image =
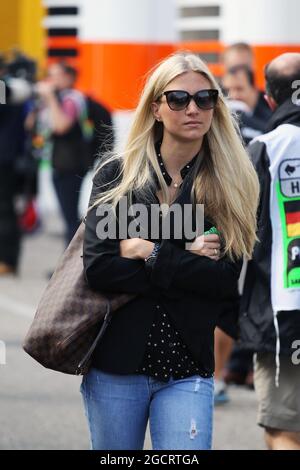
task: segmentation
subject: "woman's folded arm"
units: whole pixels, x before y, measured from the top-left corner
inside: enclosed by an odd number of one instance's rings
[[[177,287],[189,291],[195,292],[210,298],[222,299],[231,298],[236,291],[236,287],[242,266],[242,259],[232,263],[226,256],[217,261],[204,256],[200,256],[189,251],[181,248],[172,242],[164,240],[161,245],[158,256],[152,270],[151,281],[155,284],[166,290],[171,287]]]

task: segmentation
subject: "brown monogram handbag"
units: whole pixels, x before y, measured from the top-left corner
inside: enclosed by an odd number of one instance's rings
[[[59,262],[54,273],[41,298],[33,321],[23,343],[24,350],[37,361],[47,368],[69,374],[82,375],[88,372],[91,361],[92,354],[104,333],[110,321],[114,311],[135,297],[133,294],[106,294],[92,291],[89,287],[84,276],[82,255],[84,232],[84,222],[82,222],[68,247]]]

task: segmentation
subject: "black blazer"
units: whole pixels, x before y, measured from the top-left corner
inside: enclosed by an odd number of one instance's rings
[[[142,360],[149,331],[157,308],[165,310],[182,336],[184,341],[203,370],[212,373],[214,369],[214,330],[217,325],[232,337],[237,337],[238,303],[237,283],[242,265],[242,260],[233,263],[225,257],[217,261],[194,254],[184,249],[185,239],[178,240],[172,239],[172,227],[170,239],[162,241],[158,256],[150,274],[145,270],[145,261],[120,257],[119,239],[99,239],[96,234],[96,226],[100,219],[96,214],[96,207],[87,214],[83,258],[86,278],[91,288],[98,291],[136,293],[137,297],[115,312],[111,322],[101,342],[96,349],[93,358],[94,365],[107,372],[123,374],[133,373]],[[100,186],[105,183],[117,184],[118,165],[112,163],[95,175],[90,203],[94,201],[101,190]],[[192,202],[190,195],[192,184],[193,174],[191,170],[184,181],[176,203],[183,204]],[[205,219],[205,231],[211,227],[211,223]],[[135,194],[133,202],[144,202]],[[153,202],[159,202],[153,192]]]

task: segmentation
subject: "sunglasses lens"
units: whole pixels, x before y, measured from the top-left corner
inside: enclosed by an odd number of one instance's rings
[[[167,103],[172,110],[183,110],[188,104],[189,100],[189,96],[187,92],[183,91],[173,91],[171,92],[166,94]]]
[[[195,94],[195,101],[198,107],[202,109],[206,109],[206,110],[214,108],[217,102],[218,96],[218,91],[216,90],[202,90]]]

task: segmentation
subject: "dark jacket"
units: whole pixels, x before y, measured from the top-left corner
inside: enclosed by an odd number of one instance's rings
[[[259,241],[255,247],[252,260],[248,263],[243,293],[241,300],[240,321],[241,340],[244,346],[255,351],[264,351],[275,352],[276,346],[276,334],[273,311],[271,301],[271,273],[272,227],[270,215],[270,197],[271,177],[269,169],[271,162],[275,155],[276,149],[285,147],[287,156],[289,152],[289,146],[293,145],[292,149],[293,157],[295,152],[295,142],[291,140],[289,132],[292,128],[283,124],[300,127],[300,107],[293,104],[289,100],[277,108],[272,117],[269,124],[268,133],[252,142],[249,147],[249,152],[259,177],[261,191],[258,215],[258,235]],[[283,355],[291,355],[293,341],[300,338],[300,304],[299,311],[279,311],[278,317],[280,344],[280,350]],[[300,138],[298,145],[299,152],[295,155],[300,156]],[[266,142],[270,144],[268,148]]]
[[[0,106],[0,166],[4,165],[12,167],[15,165],[16,161],[24,152],[25,134],[24,126],[25,116],[25,105],[16,105],[4,104]]]
[[[237,336],[237,282],[241,267],[241,261],[234,263],[225,258],[216,262],[206,257],[199,256],[184,249],[185,239],[175,240],[172,236],[175,227],[171,227],[170,239],[162,241],[159,253],[151,273],[147,271],[143,260],[130,259],[120,256],[119,239],[99,239],[96,235],[96,226],[100,219],[94,207],[87,215],[84,245],[84,263],[86,278],[91,288],[100,291],[136,293],[137,297],[129,303],[116,311],[102,341],[98,346],[94,356],[94,364],[103,370],[114,373],[133,373],[142,360],[149,331],[158,305],[167,312],[191,352],[204,371],[212,374],[214,367],[214,329],[217,324],[229,334]],[[107,169],[95,176],[91,202],[99,192],[101,183],[115,180],[118,170],[116,166],[110,165]],[[192,172],[189,172],[183,183],[181,190],[176,202],[182,204],[191,202]],[[135,194],[133,202],[142,202],[148,204],[149,209],[151,201],[141,201]],[[152,202],[158,204],[158,199],[152,193]],[[211,225],[206,219],[205,230],[210,229]]]
[[[250,114],[242,112],[241,114],[237,113],[239,116],[241,134],[246,145],[248,145],[252,139],[258,135],[262,134],[266,131],[267,125],[272,113],[267,103],[264,98],[264,94],[260,91],[257,103],[252,113]]]

